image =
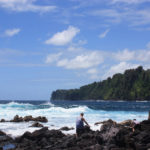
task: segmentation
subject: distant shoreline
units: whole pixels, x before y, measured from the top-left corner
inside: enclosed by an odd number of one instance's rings
[[[105,80],[97,82],[94,82],[90,84],[79,87],[81,88],[65,90],[66,89],[59,89],[55,91],[52,92],[51,96],[51,100],[73,100],[71,101],[78,100],[101,100],[101,99],[106,101],[108,100],[121,101],[125,100],[126,101],[150,101],[150,69],[146,70],[144,70],[142,66],[140,66],[135,69],[132,69],[126,70],[123,74],[119,73],[112,76],[114,77],[109,77]]]

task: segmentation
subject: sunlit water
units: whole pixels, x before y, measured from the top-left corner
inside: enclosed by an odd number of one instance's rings
[[[47,117],[48,121],[47,123],[41,123],[45,126],[49,127],[49,129],[58,129],[65,126],[72,127],[76,128],[75,127],[75,121],[77,117],[82,112],[84,112],[85,116],[84,116],[90,125],[93,130],[96,130],[100,128],[99,126],[94,126],[94,123],[98,121],[103,121],[108,119],[112,119],[118,122],[129,119],[133,119],[135,118],[139,121],[141,121],[148,118],[148,112],[150,109],[150,102],[145,101],[141,102],[125,102],[121,101],[117,102],[111,101],[60,101],[45,102],[41,101],[16,101],[12,102],[4,101],[0,101],[0,119],[4,118],[6,120],[11,120],[16,115],[22,116],[23,117],[28,115],[32,115],[34,117],[40,116],[44,116]],[[15,137],[21,135],[26,131],[28,131],[32,132],[40,128],[36,128],[28,127],[34,122],[28,122],[16,123],[8,122],[6,123],[0,123],[0,129],[13,137]],[[69,131],[64,133],[69,134],[75,133],[75,130],[71,130]]]

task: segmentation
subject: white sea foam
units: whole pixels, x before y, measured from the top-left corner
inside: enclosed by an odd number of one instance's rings
[[[59,129],[64,126],[73,127],[75,128],[75,124],[76,118],[81,112],[85,112],[85,117],[87,121],[90,125],[93,130],[99,130],[101,126],[94,126],[94,123],[99,121],[103,121],[108,119],[112,119],[118,122],[129,119],[133,119],[135,118],[139,121],[146,119],[147,119],[147,113],[145,112],[124,111],[115,111],[95,110],[91,109],[86,106],[76,106],[69,108],[58,107],[49,103],[47,103],[41,104],[46,106],[45,108],[41,107],[41,105],[37,106],[30,104],[25,104],[21,103],[11,102],[12,103],[4,104],[0,104],[0,108],[1,112],[0,115],[0,119],[3,118],[7,120],[11,120],[15,115],[18,115],[23,117],[28,115],[32,115],[34,117],[40,116],[44,116],[48,118],[48,122],[47,123],[43,123],[44,126],[48,126],[50,130],[51,129]],[[34,128],[28,127],[33,123],[31,122],[27,122],[17,123],[7,122],[5,123],[0,123],[0,129],[14,137],[21,135],[25,132],[28,131],[32,132],[39,128]],[[75,133],[75,129],[67,132],[68,131],[62,131],[67,134],[71,134]]]

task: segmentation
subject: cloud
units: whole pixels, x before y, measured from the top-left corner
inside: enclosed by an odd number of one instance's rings
[[[16,60],[16,58],[24,56],[24,52],[12,49],[8,49],[4,48],[5,49],[0,49],[0,65],[3,64],[11,63],[15,61],[13,60]]]
[[[146,46],[149,50],[150,48],[150,42],[148,42]]]
[[[89,74],[91,79],[99,79],[100,77],[98,75],[98,69],[94,68],[90,68],[89,70],[88,68],[87,74]]]
[[[115,7],[114,8],[100,9],[95,10],[88,12],[87,13],[87,14],[92,16],[99,17],[105,22],[111,24],[117,24],[123,22],[127,22],[130,27],[140,26],[142,25],[146,25],[150,24],[150,10],[146,8],[144,9],[138,9],[135,7],[136,8],[130,7],[127,8],[121,5],[119,5],[119,8]]]
[[[138,51],[135,57],[136,60],[146,62],[150,62],[150,50],[140,50],[142,51]]]
[[[16,28],[12,29],[7,29],[4,34],[6,36],[11,37],[17,34],[21,31],[19,28]]]
[[[111,77],[115,74],[118,73],[122,73],[127,69],[131,69],[136,68],[140,65],[139,64],[135,64],[124,62],[120,62],[119,64],[111,66],[109,70],[104,74],[103,79],[106,79],[107,77]]]
[[[123,49],[125,50],[114,53],[114,56],[117,60],[122,61],[127,61],[135,59],[135,51],[130,51],[127,49]]]
[[[54,62],[58,60],[62,54],[63,53],[58,53],[56,54],[49,54],[46,58],[45,63],[50,63]]]
[[[69,26],[68,29],[65,30],[61,32],[58,32],[55,34],[49,39],[45,41],[46,44],[50,44],[58,46],[62,46],[67,44],[71,42],[72,40],[80,31],[78,28],[71,26]]]
[[[57,66],[66,68],[67,69],[86,69],[92,67],[97,66],[103,62],[103,58],[99,52],[95,51],[96,52],[90,52],[86,54],[79,55],[72,59],[63,59],[59,61],[58,60]]]
[[[110,30],[111,29],[108,29],[106,30],[98,36],[100,37],[98,38],[105,38],[108,33]]]
[[[74,51],[78,52],[76,51],[81,51],[85,49],[82,47],[78,47],[70,46],[66,49],[71,52],[72,50],[72,52]]]
[[[112,3],[121,3],[134,4],[138,4],[148,2],[150,2],[150,0],[112,0]]]
[[[102,9],[94,10],[90,12],[88,12],[88,14],[94,16],[103,18],[104,20],[105,21],[113,23],[120,23],[123,16],[122,15],[124,14],[115,9],[110,9],[112,8],[108,9],[110,8],[107,9]]]
[[[99,71],[95,68],[92,68],[88,70],[87,73],[92,74],[97,74],[98,72]]]
[[[146,62],[150,62],[150,52],[149,48],[147,51],[146,49],[142,50],[133,50],[131,51],[127,49],[122,50],[124,51],[118,51],[120,52],[113,53],[113,56],[115,60],[124,61],[133,61]]]
[[[25,12],[29,11],[34,12],[40,12],[42,13],[51,11],[57,8],[55,7],[57,6],[47,6],[35,5],[34,2],[38,1],[36,0],[0,0],[0,7],[8,10],[19,12]]]

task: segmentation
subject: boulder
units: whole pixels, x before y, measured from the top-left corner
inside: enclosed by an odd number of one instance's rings
[[[45,122],[45,123],[48,122],[47,118],[45,117],[39,116],[35,118],[34,117],[34,121]]]
[[[133,121],[134,120],[129,120],[131,119],[127,120],[126,120],[119,123],[118,124],[126,126],[131,126],[131,125]]]
[[[81,136],[77,137],[74,135],[67,135],[63,134],[60,130],[50,130],[46,127],[44,127],[39,130],[34,131],[33,133],[27,132],[25,133],[21,136],[15,139],[16,145],[16,150],[27,149],[35,150],[33,149],[58,150],[148,150],[150,147],[150,129],[149,131],[150,122],[146,120],[147,121],[142,121],[139,125],[144,128],[138,128],[133,132],[128,126],[114,123],[114,121],[110,120],[104,122],[102,126],[101,131],[93,131],[88,128],[88,126],[85,127],[85,131]],[[64,127],[64,129],[69,129],[65,127]],[[2,135],[5,134],[6,133],[2,133]]]
[[[70,128],[66,126],[59,129],[60,130],[67,131],[75,129],[72,127]]]
[[[45,117],[40,116],[36,117],[35,118],[30,115],[29,116],[25,116],[23,119],[23,117],[19,117],[17,114],[13,119],[14,120],[10,120],[10,122],[21,122],[26,121],[24,122],[35,121],[44,122],[44,123],[48,122],[47,118]]]
[[[2,131],[0,129],[0,136],[2,136],[7,135]]]
[[[38,122],[36,122],[34,123],[29,127],[45,127],[43,125]]]
[[[1,119],[0,122],[6,122],[5,119]]]
[[[18,116],[17,114],[16,116],[14,116],[13,120],[9,121],[12,122],[23,122],[23,118]]]
[[[34,119],[31,115],[29,116],[25,116],[23,119],[23,121],[29,122],[30,121],[34,121]]]

